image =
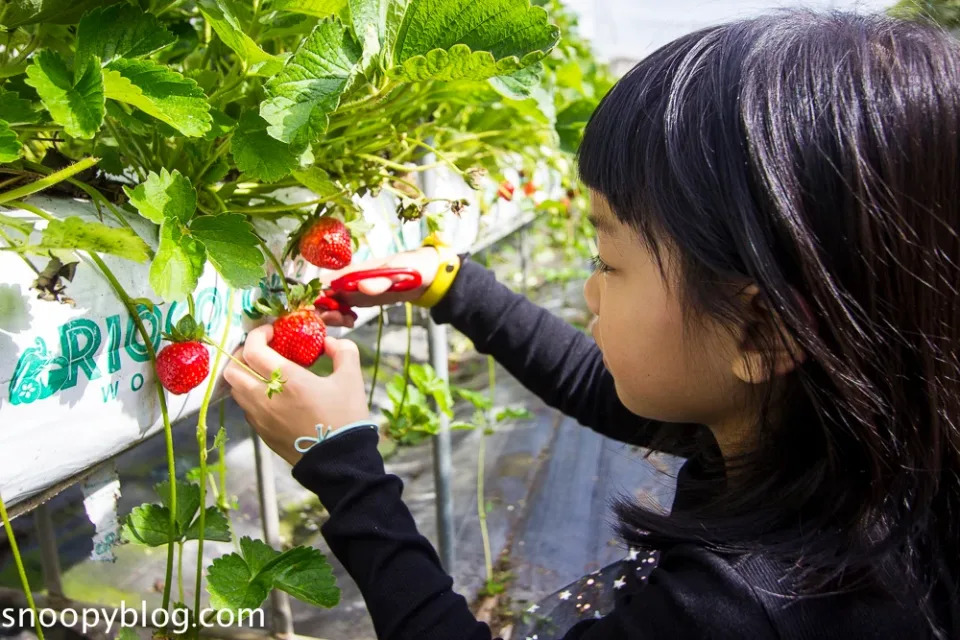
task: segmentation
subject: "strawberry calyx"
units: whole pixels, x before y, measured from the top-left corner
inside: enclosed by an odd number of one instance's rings
[[[188,313],[180,319],[170,332],[162,332],[162,337],[167,340],[175,343],[188,342],[202,342],[206,336],[204,325],[196,321],[192,314]]]

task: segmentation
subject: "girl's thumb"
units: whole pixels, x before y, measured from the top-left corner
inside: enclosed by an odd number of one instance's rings
[[[324,343],[325,354],[332,359],[334,373],[343,369],[355,371],[360,371],[360,364],[359,351],[357,345],[350,340],[327,337]]]
[[[380,277],[360,281],[358,284],[358,290],[362,293],[369,296],[375,296],[383,294],[389,290],[393,283],[390,278]]]

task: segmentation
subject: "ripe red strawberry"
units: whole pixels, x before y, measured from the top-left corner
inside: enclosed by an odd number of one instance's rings
[[[320,217],[301,237],[299,243],[299,251],[307,261],[316,266],[329,269],[340,269],[350,264],[352,257],[352,246],[350,233],[344,223],[338,219],[330,217]]]
[[[524,193],[528,196],[532,196],[536,193],[538,188],[533,181],[528,181],[524,186]]]
[[[305,367],[311,366],[324,351],[324,345],[326,334],[325,325],[311,309],[299,309],[283,315],[276,320],[273,326],[274,334],[269,346],[286,358]]]
[[[185,394],[199,385],[209,375],[209,354],[207,348],[201,343],[197,341],[188,341],[170,343],[162,349],[157,356],[156,367],[157,373],[163,387],[175,395]]]
[[[498,192],[498,196],[503,199],[507,201],[511,201],[512,200],[515,189],[514,185],[508,180],[504,180],[499,187]]]

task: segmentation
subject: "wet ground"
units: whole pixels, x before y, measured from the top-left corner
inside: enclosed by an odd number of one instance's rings
[[[485,612],[495,608],[498,620],[588,573],[624,557],[626,551],[615,539],[609,502],[619,495],[648,494],[669,505],[673,490],[669,475],[661,472],[675,467],[676,460],[642,457],[642,451],[603,437],[548,408],[501,369],[497,369],[497,406],[526,406],[534,417],[501,424],[486,440],[485,497],[491,549],[506,591],[493,602],[477,596],[486,580],[477,506],[477,459],[480,431],[454,431],[453,484],[456,541],[455,588]],[[93,528],[84,515],[80,490],[73,487],[50,502],[68,597],[118,606],[120,600],[159,604],[165,565],[165,552],[127,545],[118,547],[116,564],[89,561]],[[239,508],[232,515],[235,538],[247,535],[262,539],[250,430],[237,406],[226,402],[228,493],[237,498]],[[341,604],[329,611],[292,601],[296,633],[331,640],[373,640],[375,636],[360,593],[331,555],[342,592]],[[387,469],[404,479],[404,498],[424,535],[436,542],[436,518],[431,443],[399,448],[388,457]],[[281,512],[283,541],[288,544],[310,544],[327,551],[318,528],[325,516],[315,497],[292,478],[289,466],[271,452]],[[145,501],[155,501],[151,485],[166,478],[163,438],[156,438],[117,458],[122,490],[121,515]],[[487,359],[469,350],[469,344],[451,330],[455,383],[481,391],[486,389]],[[542,286],[530,296],[580,326],[587,320],[580,299],[580,282]],[[31,515],[14,521],[34,586],[43,583]],[[175,428],[179,475],[196,465],[195,425],[183,423]],[[384,355],[386,368],[399,369],[406,340],[405,328],[394,323],[385,330]],[[0,546],[0,585],[19,586],[6,548]],[[184,596],[191,603],[195,545],[188,544],[184,554],[185,577]],[[235,543],[206,543],[205,566],[218,556],[233,551]],[[414,359],[426,359],[425,329],[414,329]],[[373,345],[377,327],[363,327],[352,336],[360,345]],[[217,427],[212,419],[210,443]]]

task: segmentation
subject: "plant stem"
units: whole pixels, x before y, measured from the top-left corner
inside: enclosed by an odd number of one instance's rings
[[[16,242],[6,233],[0,227],[0,238],[2,238],[12,247],[16,250],[18,246]],[[40,272],[30,261],[26,256],[18,252],[18,254],[33,272],[39,276]]]
[[[265,213],[278,213],[294,211],[311,206],[327,203],[348,194],[345,190],[335,195],[305,202],[285,205],[273,206],[232,207],[228,208],[228,212],[232,212],[248,214]]]
[[[82,160],[32,183],[20,187],[0,194],[0,204],[4,204],[13,200],[18,200],[54,185],[96,164],[101,159],[94,157],[89,157]]]
[[[218,498],[218,505],[222,511],[226,511],[228,508],[227,500],[225,450],[225,438],[220,438],[218,446],[219,472],[220,487]],[[225,409],[226,401],[225,399],[219,403],[219,430],[225,432]]]
[[[477,464],[478,468],[477,481],[477,508],[483,547],[484,559],[488,587],[493,581],[494,577],[493,573],[492,554],[490,545],[484,497],[485,491],[484,487],[485,447],[486,436],[485,432],[481,429]]]
[[[178,582],[179,602],[186,604],[185,603],[183,581],[183,542],[179,541],[177,544],[178,548],[178,573],[177,578]]]
[[[407,399],[410,380],[409,372],[410,368],[410,359],[412,344],[412,304],[409,302],[405,302],[406,321],[407,331],[407,345],[404,360],[404,385],[400,403],[396,413],[398,417],[402,416],[402,412]]]
[[[0,496],[0,512],[10,548],[13,555],[15,564],[17,568],[23,590],[29,606],[33,613],[36,631],[39,640],[44,640],[42,626],[40,623],[36,605],[30,587],[29,582],[10,520],[3,501],[2,496]]]
[[[376,386],[381,357],[381,350],[384,321],[384,309],[382,304],[379,309],[378,322],[378,327],[376,351],[374,366],[368,402],[368,410],[372,408],[373,398]]]
[[[230,288],[227,298],[226,307],[226,320],[220,341],[200,408],[196,435],[198,446],[201,478],[200,487],[200,503],[198,548],[194,607],[195,615],[199,615],[202,589],[203,563],[203,551],[205,535],[206,515],[207,452],[207,415],[222,356],[225,352],[224,347],[229,336],[231,326],[234,294],[234,289]],[[223,408],[221,404],[220,414],[222,427]],[[196,633],[199,639],[199,626]],[[221,458],[221,468],[223,468],[223,459]]]
[[[177,505],[176,476],[172,429],[163,387],[158,376],[154,375],[155,386],[158,394],[158,401],[163,421],[170,490],[170,513],[168,534],[171,540],[175,538]],[[89,255],[110,283],[124,304],[131,316],[143,341],[150,361],[155,367],[156,355],[150,336],[146,330],[138,311],[127,293],[109,268],[96,252],[88,251]],[[169,606],[173,566],[173,543],[167,545],[167,557],[162,605],[163,610],[167,610]]]

